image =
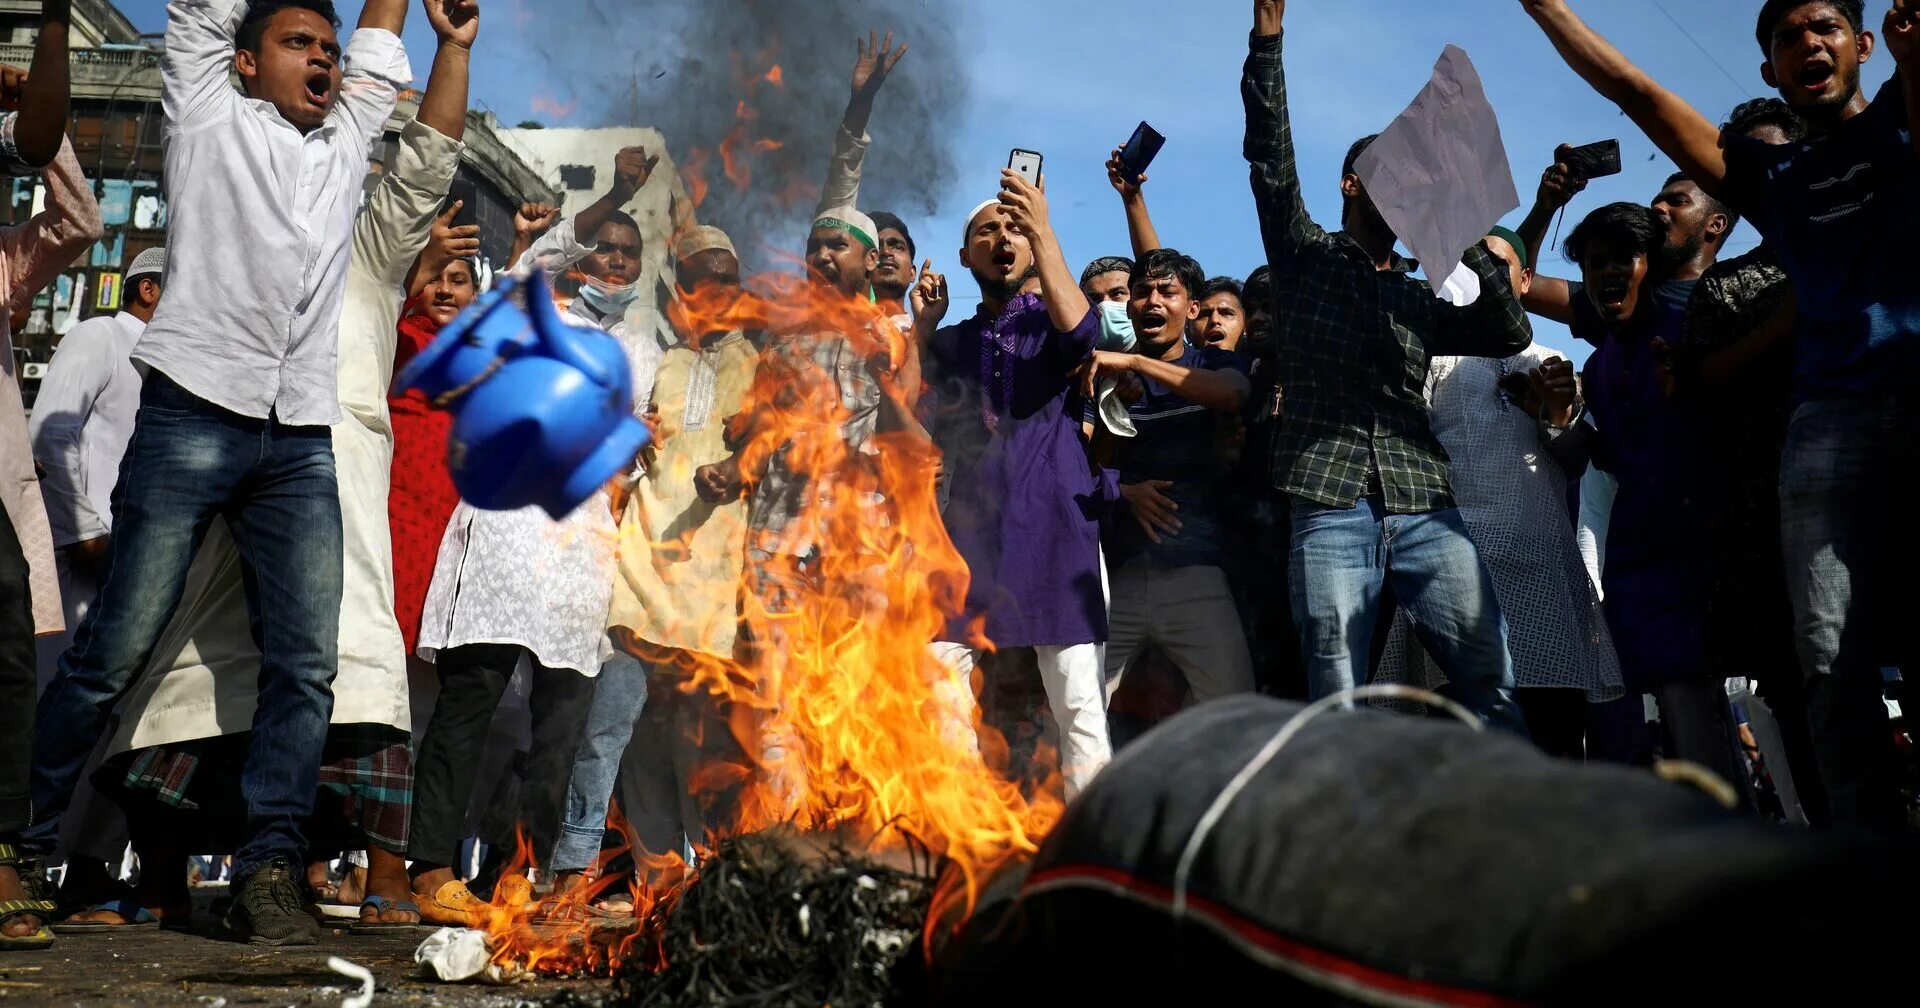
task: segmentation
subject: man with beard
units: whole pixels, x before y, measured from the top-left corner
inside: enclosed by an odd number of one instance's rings
[[[1653,694],[1659,708],[1666,756],[1703,765],[1743,792],[1747,781],[1723,678],[1708,660],[1705,631],[1720,486],[1701,460],[1712,456],[1708,426],[1674,408],[1664,393],[1666,346],[1678,341],[1685,299],[1674,309],[1675,282],[1661,282],[1664,221],[1655,210],[1618,202],[1593,212],[1568,237],[1565,254],[1583,270],[1582,305],[1572,332],[1597,347],[1585,366],[1583,390],[1590,423],[1570,401],[1573,365],[1557,357],[1538,368],[1543,383],[1555,392],[1549,433],[1567,473],[1584,471],[1588,458],[1617,482],[1603,565],[1604,606],[1628,694]]]
[[[1513,703],[1511,658],[1494,590],[1450,493],[1447,456],[1430,429],[1424,390],[1430,356],[1511,356],[1531,345],[1531,333],[1504,266],[1478,243],[1462,259],[1480,277],[1482,296],[1464,309],[1436,298],[1409,261],[1394,253],[1396,240],[1354,170],[1371,137],[1353,144],[1341,169],[1344,232],[1326,233],[1308,217],[1298,177],[1281,55],[1284,2],[1255,0],[1255,23],[1242,83],[1246,115],[1245,145],[1280,324],[1277,378],[1287,394],[1287,418],[1275,438],[1273,488],[1292,497],[1292,595],[1312,696],[1327,697],[1363,682],[1385,588],[1392,590],[1460,701],[1485,718],[1524,731]]]
[[[1682,173],[1672,174],[1649,205],[1660,218],[1665,229],[1658,270],[1672,282],[1690,285],[1715,265],[1718,255],[1739,220],[1736,214]],[[1536,204],[1517,231],[1534,259],[1527,266],[1534,269],[1553,217],[1586,187],[1587,180],[1576,175],[1567,164],[1558,161],[1543,173]],[[1584,309],[1585,301],[1579,283],[1536,273],[1530,292],[1521,300],[1530,313],[1571,325]],[[1685,297],[1680,297],[1672,307],[1684,312]],[[1562,157],[1569,148],[1563,145],[1555,154]]]
[[[943,641],[973,647],[1034,647],[1059,737],[1061,769],[1069,796],[1085,786],[1112,757],[1102,685],[1101,647],[1108,633],[1099,547],[1099,521],[1116,491],[1087,458],[1076,412],[1068,408],[1076,374],[1100,336],[1100,318],[1070,272],[1051,223],[1044,191],[1006,170],[999,195],[968,214],[960,259],[977,281],[982,303],[973,317],[934,333],[927,367],[944,394],[935,440],[943,447],[952,498],[944,513],[949,533],[970,571],[966,611],[949,625]],[[935,323],[945,311],[945,278],[926,272],[914,296]]]
[[[1777,721],[1779,749],[1770,748],[1772,735],[1759,732],[1774,783],[1790,818],[1823,825],[1828,816],[1808,726],[1780,542],[1779,480],[1781,455],[1792,407],[1794,309],[1790,283],[1771,240],[1743,255],[1714,264],[1695,287],[1672,358],[1672,398],[1687,414],[1710,419],[1717,427],[1715,462],[1723,484],[1707,630],[1709,659],[1723,678],[1750,677]],[[1799,142],[1806,126],[1783,100],[1752,99],[1734,109],[1723,131],[1775,145]]]
[[[1902,824],[1880,669],[1885,663],[1914,668],[1912,636],[1891,630],[1892,612],[1869,603],[1874,586],[1919,560],[1897,521],[1920,465],[1912,375],[1920,372],[1920,291],[1905,263],[1911,221],[1920,218],[1920,2],[1893,0],[1881,28],[1899,70],[1871,103],[1860,89],[1860,71],[1880,41],[1865,26],[1861,0],[1766,0],[1756,24],[1763,76],[1807,124],[1805,139],[1780,145],[1729,135],[1645,74],[1576,17],[1564,0],[1521,0],[1575,72],[1615,103],[1691,177],[1749,217],[1775,243],[1798,300],[1795,409],[1788,432],[1780,482],[1783,542],[1810,720],[1834,819],[1894,829]]]

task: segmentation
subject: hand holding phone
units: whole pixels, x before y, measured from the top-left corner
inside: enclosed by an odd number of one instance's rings
[[[1043,162],[1043,156],[1038,152],[1016,148],[1011,151],[1007,167],[1024,178],[1036,188],[1040,185]]]
[[[1556,152],[1556,161],[1568,166],[1573,179],[1583,182],[1618,174],[1622,171],[1620,144],[1616,138],[1576,147],[1564,147]]]
[[[1127,181],[1134,182],[1142,177],[1165,144],[1165,137],[1143,120],[1119,152],[1118,159]]]

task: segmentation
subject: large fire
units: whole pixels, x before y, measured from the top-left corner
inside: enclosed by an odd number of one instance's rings
[[[1004,740],[982,722],[974,690],[929,650],[965,598],[968,570],[946,534],[935,495],[941,459],[922,430],[882,431],[859,451],[840,435],[848,414],[833,374],[817,368],[795,374],[761,368],[741,415],[754,418],[742,449],[742,471],[751,479],[783,447],[789,470],[807,476],[809,502],[798,523],[819,547],[819,562],[777,607],[747,587],[740,594],[741,650],[728,662],[678,651],[641,657],[677,663],[685,692],[704,694],[727,713],[746,764],[717,759],[695,776],[693,790],[726,791],[728,815],[694,846],[704,854],[729,837],[788,827],[879,852],[926,851],[948,865],[940,907],[970,907],[983,877],[1007,859],[1033,852],[1062,812],[1057,778],[1028,794],[1009,775]],[[681,334],[748,330],[795,341],[846,340],[853,360],[872,362],[876,374],[918,374],[907,365],[915,344],[878,306],[785,273],[757,278],[744,293],[707,288],[669,304],[668,316]],[[497,963],[551,973],[599,972],[628,962],[659,967],[656,929],[696,871],[676,853],[637,851],[633,898],[641,927],[610,934],[586,920],[560,924],[521,887],[500,886],[489,932]],[[704,198],[711,158],[698,152],[683,164],[690,196]],[[756,120],[743,104],[734,135],[745,150],[767,150],[781,141],[740,130]],[[882,385],[909,416],[920,391],[883,377]],[[738,187],[752,178],[722,147],[726,175]],[[622,550],[651,549],[630,522],[622,533]],[[568,895],[581,906],[603,895],[604,883]]]

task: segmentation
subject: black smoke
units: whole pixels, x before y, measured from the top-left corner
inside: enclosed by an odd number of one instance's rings
[[[857,38],[891,29],[910,49],[878,97],[869,130],[874,140],[862,181],[861,209],[892,211],[913,225],[938,210],[955,182],[955,136],[970,90],[956,40],[941,4],[868,0],[520,0],[535,15],[521,24],[530,46],[541,53],[556,90],[578,103],[567,125],[656,127],[666,135],[674,159],[684,167],[702,150],[708,152],[710,193],[698,211],[701,221],[728,229],[747,258],[767,266],[767,245],[798,255],[825,173],[833,139],[848,99]],[[742,191],[721,172],[717,149],[736,128],[738,104],[745,99],[750,110],[741,154],[752,171],[752,185]],[[769,84],[764,73],[776,63],[781,69],[781,85]],[[777,142],[779,149],[754,149],[757,141]]]

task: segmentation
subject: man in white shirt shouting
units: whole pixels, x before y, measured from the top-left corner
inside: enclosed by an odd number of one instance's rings
[[[407,0],[368,0],[344,58],[331,0],[171,0],[163,66],[167,182],[171,208],[167,295],[132,354],[145,373],[142,399],[113,501],[114,525],[99,596],[39,704],[39,716],[60,730],[41,733],[34,750],[32,847],[50,848],[81,771],[114,706],[144,669],[183,592],[189,566],[213,518],[226,518],[242,557],[253,633],[262,655],[259,699],[241,788],[248,808],[247,837],[234,858],[235,897],[226,922],[236,938],[265,946],[315,943],[318,926],[301,912],[302,821],[311,813],[332,703],[342,585],[341,517],[329,426],[337,420],[336,355],[353,220],[370,149],[411,75],[400,38]],[[238,71],[242,92],[229,85],[229,70]]]

